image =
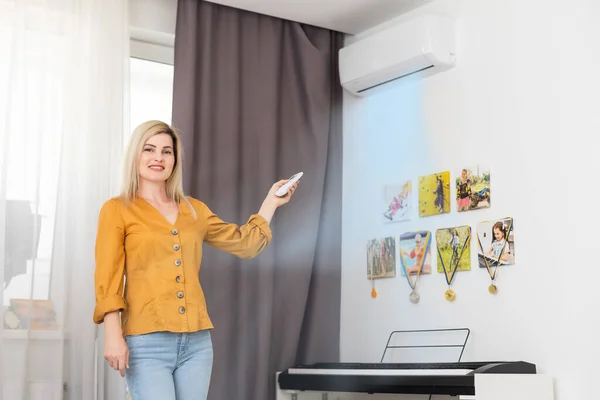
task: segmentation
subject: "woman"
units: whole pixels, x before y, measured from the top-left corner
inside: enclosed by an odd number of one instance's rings
[[[95,281],[96,303],[93,321],[105,325],[105,357],[111,367],[126,377],[133,400],[206,400],[210,380],[213,356],[210,332],[213,326],[207,313],[205,299],[199,280],[203,242],[242,258],[256,257],[268,244],[272,236],[269,224],[276,209],[289,201],[297,185],[293,186],[283,198],[273,194],[286,180],[279,181],[271,187],[259,211],[241,226],[224,222],[199,200],[184,196],[182,185],[182,148],[178,135],[171,127],[161,121],[149,121],[136,128],[131,137],[126,155],[123,189],[121,195],[105,202],[100,211],[96,243],[96,260]]]

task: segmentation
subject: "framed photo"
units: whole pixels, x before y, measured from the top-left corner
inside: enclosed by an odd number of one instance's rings
[[[438,259],[437,268],[437,272],[444,273],[444,267],[447,271],[451,271],[457,268],[457,271],[467,271],[471,269],[471,226],[459,226],[455,227],[438,229],[436,232],[436,243]]]
[[[407,221],[412,218],[413,207],[412,180],[407,180],[398,184],[390,184],[384,186],[383,193],[382,215],[384,222],[394,222]]]
[[[437,215],[445,213],[449,213],[451,209],[450,204],[450,171],[445,171],[434,174],[419,177],[418,187],[419,199],[419,214],[421,217]]]
[[[416,231],[402,234],[399,239],[399,250],[401,266],[402,266],[401,271],[402,276],[406,276],[406,273],[413,275],[418,274],[420,268],[420,274],[431,274],[432,265],[431,262],[431,241],[432,239],[430,231]]]
[[[513,218],[509,217],[501,219],[481,222],[477,227],[478,263],[480,268],[485,268],[498,266],[515,264],[515,251]]]
[[[391,278],[396,276],[396,242],[395,237],[387,237],[382,239],[373,239],[368,241],[367,246],[367,276],[369,280],[387,278]]]
[[[458,212],[463,212],[485,208],[489,208],[491,205],[490,169],[486,166],[479,166],[462,168],[458,173],[455,181],[456,189],[456,204]]]

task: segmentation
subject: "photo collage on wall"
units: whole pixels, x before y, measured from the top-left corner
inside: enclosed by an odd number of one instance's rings
[[[421,275],[432,275],[435,260],[435,272],[443,276],[448,287],[444,295],[446,300],[453,301],[456,297],[452,285],[457,277],[457,272],[471,271],[471,251],[476,251],[478,262],[478,270],[486,269],[491,281],[488,291],[494,295],[498,290],[495,284],[497,267],[515,264],[514,227],[512,218],[506,217],[477,223],[474,233],[471,226],[467,224],[439,228],[433,233],[429,230],[402,232],[398,235],[370,239],[367,244],[367,277],[372,286],[371,294],[373,298],[377,297],[374,280],[397,277],[396,269],[399,269],[399,275],[407,282],[410,292],[409,300],[413,303],[418,303],[419,299],[417,288]],[[451,213],[453,209],[458,213],[491,208],[491,178],[490,167],[483,165],[461,168],[456,171],[453,178],[450,171],[442,171],[417,177],[413,195],[413,180],[407,179],[384,185],[382,190],[381,221],[386,224],[412,221],[417,211],[419,218],[431,217]],[[452,188],[456,196],[451,198]],[[416,203],[413,196],[417,197]]]

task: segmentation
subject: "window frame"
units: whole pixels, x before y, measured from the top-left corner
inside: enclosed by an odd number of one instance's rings
[[[135,27],[130,27],[130,57],[174,66],[174,53],[175,35],[170,33],[154,31]]]

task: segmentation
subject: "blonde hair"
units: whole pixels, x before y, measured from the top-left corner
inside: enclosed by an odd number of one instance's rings
[[[195,211],[184,194],[182,180],[182,162],[183,150],[179,136],[175,129],[164,122],[156,120],[151,120],[143,123],[136,127],[131,136],[128,145],[125,155],[121,196],[125,203],[128,204],[135,200],[139,194],[139,183],[140,179],[139,170],[139,160],[145,144],[149,138],[159,134],[167,134],[172,138],[174,150],[175,161],[171,175],[165,182],[167,198],[179,204],[180,201],[184,201],[195,217],[197,217]]]

